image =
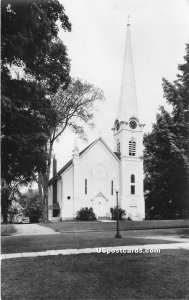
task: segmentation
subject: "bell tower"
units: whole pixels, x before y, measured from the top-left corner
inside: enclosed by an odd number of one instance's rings
[[[142,146],[143,142],[143,132],[144,124],[140,123],[138,115],[137,100],[134,70],[132,52],[131,41],[130,24],[127,24],[127,34],[124,55],[123,65],[121,86],[119,102],[119,107],[117,117],[114,123],[113,131],[114,137],[114,151],[119,153],[120,159],[120,181],[119,185],[120,191],[119,193],[120,197],[120,205],[122,209],[125,209],[126,213],[126,217],[129,217],[134,220],[141,220],[145,218],[145,210],[143,190],[143,150]]]

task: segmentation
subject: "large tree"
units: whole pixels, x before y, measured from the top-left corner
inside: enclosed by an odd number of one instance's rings
[[[93,119],[94,113],[96,106],[96,102],[104,100],[104,95],[101,89],[95,87],[91,84],[84,82],[79,79],[72,79],[70,83],[66,89],[64,89],[64,86],[60,86],[56,95],[51,97],[51,103],[56,114],[56,119],[51,129],[45,149],[47,158],[46,163],[46,168],[44,172],[40,172],[39,177],[39,190],[43,191],[44,203],[44,220],[47,221],[48,219],[48,184],[49,180],[53,146],[55,142],[61,135],[65,130],[69,128],[79,136],[84,139],[86,139],[86,133],[85,135],[84,125],[86,124],[91,127],[93,127]]]
[[[163,79],[163,84],[164,96],[168,104],[172,105],[172,110],[170,114],[164,107],[160,107],[160,112],[157,116],[156,122],[153,126],[152,132],[144,136],[144,142],[145,150],[144,154],[145,180],[146,207],[148,214],[148,216],[152,218],[158,215],[162,218],[181,218],[189,216],[189,130],[189,43],[186,47],[185,63],[178,66],[179,72],[176,80],[172,83],[165,79]]]
[[[58,20],[64,30],[71,30],[71,25],[62,5],[56,0],[36,0],[26,1],[2,0],[2,92],[2,176],[10,186],[13,181],[27,182],[33,179],[37,171],[45,172],[46,166],[46,155],[45,146],[48,140],[49,135],[56,121],[56,113],[51,103],[50,98],[57,90],[60,84],[66,88],[70,80],[69,76],[70,64],[67,54],[66,48],[58,38]],[[16,67],[19,71],[19,76],[13,77],[13,71]]]

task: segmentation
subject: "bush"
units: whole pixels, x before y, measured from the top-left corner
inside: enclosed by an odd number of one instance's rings
[[[39,223],[42,218],[42,202],[37,195],[28,200],[27,205],[25,208],[25,213],[26,217],[29,217],[31,223]]]
[[[13,199],[10,206],[9,207],[7,218],[7,221],[10,223],[20,223],[22,219],[23,211],[22,207],[19,203],[19,202],[14,199]]]
[[[19,213],[18,209],[16,208],[14,208],[10,207],[8,212],[7,219],[9,223],[16,223],[16,217]]]
[[[23,195],[20,200],[20,204],[21,204],[23,208],[23,212],[24,216],[29,217],[30,219],[30,223],[37,223],[41,221],[42,217],[43,206],[42,205],[42,199],[39,198],[38,194],[35,194],[31,196],[33,197],[28,197],[27,195]]]
[[[85,207],[85,208],[81,208],[77,213],[76,218],[76,220],[89,221],[91,221],[96,220],[95,213],[94,215],[93,208],[89,207],[91,208]]]
[[[112,208],[110,209],[111,215],[112,220],[117,220],[117,207]],[[123,218],[126,214],[125,210],[124,210],[119,207],[118,209],[119,215],[119,220],[123,220]]]

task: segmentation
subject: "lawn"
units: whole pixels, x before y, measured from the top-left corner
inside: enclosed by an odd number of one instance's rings
[[[13,259],[2,261],[2,300],[7,299],[17,299],[21,300],[30,299],[97,299],[188,299],[189,291],[189,260],[188,251],[182,250],[164,250],[159,254],[84,254],[65,256],[52,256],[31,258]]]
[[[65,222],[49,223],[45,224],[41,223],[39,225],[48,227],[60,232],[75,232],[87,230],[92,231],[110,231],[115,230],[116,226],[116,222],[105,222],[95,221],[91,222],[75,221],[63,221]],[[143,221],[121,221],[120,224],[120,230],[149,229],[173,228],[188,228],[189,226],[189,220],[147,220]]]
[[[158,234],[161,235],[166,234],[166,235],[175,233],[171,231],[173,230],[165,230],[153,230],[153,234],[150,230],[146,231],[121,231],[122,237],[120,240],[115,238],[115,232],[110,231],[104,232],[91,232],[65,233],[53,235],[54,234],[47,235],[19,236],[3,237],[1,247],[2,253],[9,253],[32,252],[49,250],[70,249],[91,248],[100,247],[132,245],[156,244],[165,243],[171,243],[171,241],[167,241],[165,235],[165,240],[158,239]],[[153,235],[154,233],[157,237],[156,239],[150,239],[150,235]],[[147,237],[145,239],[141,238],[142,235]],[[185,229],[184,233],[187,234]]]
[[[7,236],[11,235],[16,232],[16,229],[14,225],[10,224],[1,224],[1,236]]]

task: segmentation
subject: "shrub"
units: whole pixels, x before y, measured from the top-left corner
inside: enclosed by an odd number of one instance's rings
[[[35,194],[31,196],[33,197],[28,197],[27,195],[23,195],[20,200],[20,204],[21,204],[23,208],[23,212],[24,216],[29,217],[30,219],[30,223],[37,223],[41,221],[42,217],[42,209],[43,211],[42,199],[39,198],[38,194]]]
[[[8,213],[7,218],[9,223],[14,223],[16,221],[16,217],[19,213],[18,209],[16,208],[14,208],[10,207]]]
[[[10,206],[9,207],[7,218],[8,222],[11,223],[18,223],[20,219],[20,223],[22,218],[23,213],[22,206],[14,199],[13,199]]]
[[[27,206],[25,208],[25,215],[30,218],[30,222],[33,223],[39,223],[42,218],[42,202],[36,194],[35,196],[28,200]]]
[[[117,207],[113,207],[115,208],[111,208],[110,210],[112,218],[112,220],[117,220]],[[119,215],[119,220],[123,220],[123,218],[126,214],[125,210],[124,210],[119,207],[118,209]]]
[[[93,208],[89,207],[91,208],[85,207],[85,208],[81,208],[77,213],[76,218],[76,220],[89,221],[91,221],[96,220],[95,213],[94,215]]]

